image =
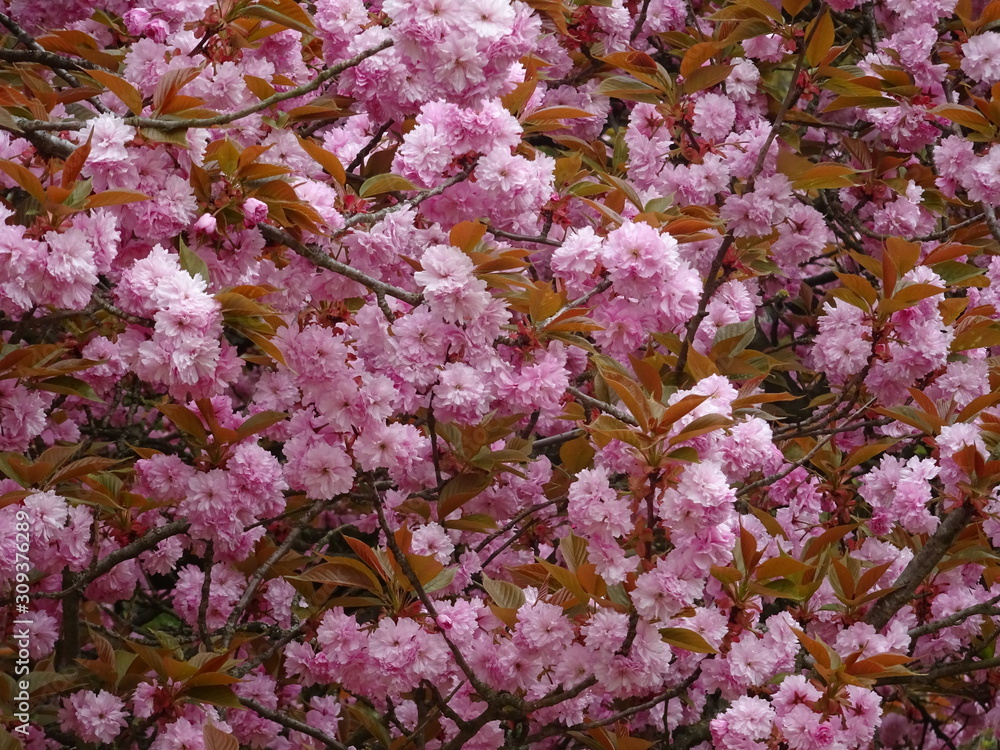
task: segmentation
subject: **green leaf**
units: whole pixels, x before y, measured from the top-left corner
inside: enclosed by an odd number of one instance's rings
[[[509,582],[491,579],[484,573],[482,576],[483,583],[483,587],[487,593],[499,607],[507,609],[517,610],[526,603],[526,599],[523,590],[514,584]]]
[[[236,432],[239,441],[243,440],[287,419],[288,414],[284,412],[266,410],[253,415],[243,422]]]
[[[362,198],[366,198],[380,194],[397,191],[417,190],[418,188],[411,182],[405,178],[392,174],[381,174],[372,177],[366,180],[361,187],[358,195]]]
[[[446,568],[425,584],[423,586],[425,593],[431,593],[447,587],[453,582],[456,572],[456,568]]]
[[[237,696],[230,687],[223,685],[209,685],[192,687],[184,692],[184,696],[197,702],[232,708],[243,708]]]
[[[707,642],[702,635],[690,629],[674,627],[660,629],[660,633],[664,641],[681,649],[693,652],[701,653],[715,654],[719,652]]]
[[[208,284],[211,280],[207,263],[198,255],[188,247],[182,238],[179,242],[179,246],[180,266],[192,277],[200,276]]]
[[[74,396],[98,403],[104,403],[104,400],[100,398],[88,383],[72,376],[56,376],[45,380],[33,382],[28,385],[34,389]]]

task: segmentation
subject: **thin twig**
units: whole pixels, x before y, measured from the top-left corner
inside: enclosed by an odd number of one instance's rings
[[[586,405],[604,412],[627,424],[638,427],[638,423],[631,415],[627,414],[616,407],[586,394],[574,387],[569,386],[566,391]]]
[[[915,639],[961,623],[975,615],[996,616],[1000,615],[1000,610],[993,606],[1000,602],[1000,594],[986,601],[960,610],[951,615],[936,621],[912,628],[907,632],[911,639]]]
[[[394,119],[390,119],[383,124],[364,147],[357,154],[346,168],[346,172],[352,173],[361,166],[364,160],[380,143],[382,139],[394,123]]]
[[[320,730],[286,715],[269,709],[254,699],[240,697],[239,700],[242,705],[260,715],[285,727],[317,739],[332,750],[348,750],[348,747]]]
[[[467,179],[475,166],[474,162],[464,169],[437,186],[423,191],[411,198],[394,205],[384,208],[369,214],[356,214],[346,219],[344,227],[337,231],[333,236],[338,237],[346,234],[348,230],[359,224],[373,224],[390,214],[408,208],[415,207],[429,198],[439,195],[452,186]]]
[[[283,101],[301,96],[317,89],[331,79],[349,69],[355,67],[365,60],[392,46],[394,41],[387,39],[375,46],[324,70],[308,83],[273,95],[237,111],[206,118],[171,119],[136,117],[124,118],[123,123],[136,127],[144,127],[167,131],[192,128],[209,128],[219,125],[225,125],[269,108]]]
[[[276,548],[264,563],[260,565],[249,580],[240,599],[230,614],[224,626],[220,632],[223,649],[228,648],[233,637],[238,620],[249,605],[268,572],[288,552],[304,531],[325,507],[327,501],[317,500],[305,515],[297,523],[280,546]]]
[[[288,247],[301,256],[321,267],[339,274],[359,283],[376,293],[399,299],[413,306],[419,305],[422,299],[422,295],[404,290],[370,276],[346,264],[334,259],[317,247],[302,243],[283,230],[262,222],[256,226],[269,241]]]

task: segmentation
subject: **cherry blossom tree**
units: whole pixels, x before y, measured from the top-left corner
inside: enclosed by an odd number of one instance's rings
[[[1000,360],[1000,64],[1000,0],[56,0],[0,0],[0,633],[0,748],[493,750],[504,748],[799,750],[974,747],[1000,736]]]

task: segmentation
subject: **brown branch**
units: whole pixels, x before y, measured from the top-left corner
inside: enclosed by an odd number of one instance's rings
[[[437,622],[436,608],[397,542],[386,518],[381,496],[376,490],[374,505],[380,526],[386,538],[386,543],[393,557],[428,613]],[[513,695],[502,696],[480,680],[458,647],[442,629],[441,634],[459,667],[478,694],[492,706],[494,700],[503,697],[507,699],[502,702],[508,705],[516,705],[518,701]]]
[[[1000,610],[994,606],[1000,601],[1000,594],[986,601],[960,610],[939,620],[912,628],[907,633],[913,639],[918,638],[961,623],[973,616],[979,615],[992,616],[1000,616]]]
[[[257,701],[249,698],[240,697],[239,700],[242,705],[263,717],[282,725],[286,728],[305,734],[318,740],[332,750],[348,750],[347,746],[339,742],[325,733],[305,723],[292,718],[286,715],[267,708]]]
[[[366,287],[375,293],[399,299],[415,307],[423,300],[421,294],[404,290],[370,276],[346,264],[334,259],[319,248],[302,243],[283,230],[262,222],[257,225],[264,237],[272,242],[286,246],[316,265],[344,276]]]
[[[225,625],[219,632],[221,636],[223,648],[228,649],[235,631],[238,621],[249,605],[268,572],[291,548],[306,528],[322,511],[327,502],[319,499],[298,522],[283,542],[255,572],[249,580],[240,599],[230,614]]]
[[[735,239],[734,233],[730,229],[724,237],[710,267],[696,313],[688,323],[675,370],[680,375],[685,370],[690,349],[698,329],[708,313],[708,306],[715,291],[725,282],[726,274],[722,268],[726,256]],[[819,25],[815,23],[803,41],[787,92],[778,110],[767,138],[762,147],[746,185],[746,192],[752,191],[756,178],[764,167],[768,153],[788,111],[801,92],[797,82],[805,60],[805,53]]]
[[[590,299],[608,289],[612,284],[611,279],[603,279],[593,288],[574,300],[569,301],[553,314],[536,325],[536,329],[543,330],[555,320],[569,310],[585,305]]]
[[[616,407],[586,394],[574,387],[571,386],[567,388],[567,392],[586,405],[604,412],[627,424],[638,427],[638,423],[631,415],[627,414]]]
[[[555,435],[537,439],[532,444],[532,448],[534,452],[539,449],[562,444],[570,440],[572,440],[585,434],[584,429],[576,429]]]
[[[352,57],[326,69],[309,82],[284,92],[280,92],[235,112],[205,118],[171,119],[136,117],[124,118],[123,123],[136,127],[144,127],[167,131],[190,128],[210,128],[215,126],[228,124],[271,107],[283,101],[301,96],[317,89],[329,80],[393,45],[393,40],[385,40],[379,44]]]
[[[86,60],[76,60],[52,53],[42,49],[30,49],[26,50],[16,49],[0,49],[0,61],[15,63],[21,63],[25,62],[42,64],[52,68],[60,68],[64,71],[73,70],[83,70],[104,69]]]
[[[487,228],[487,232],[497,237],[507,239],[518,242],[528,242],[547,245],[555,247],[561,246],[563,242],[540,236],[530,236],[507,232],[491,226]]]
[[[206,544],[205,554],[202,563],[203,581],[197,619],[198,634],[206,649],[213,650],[212,642],[207,625],[207,616],[211,592],[211,577],[214,553],[214,542],[210,539]]]
[[[412,198],[369,214],[356,214],[345,220],[345,226],[334,234],[335,238],[344,235],[354,226],[361,224],[373,224],[390,214],[407,208],[415,207],[430,198],[439,195],[452,186],[468,178],[475,166],[475,161],[457,174],[449,178],[436,187],[422,191]]]
[[[352,160],[346,168],[346,173],[352,173],[362,165],[365,159],[380,143],[382,139],[394,123],[394,119],[390,119],[384,123]]]
[[[983,670],[994,669],[1000,667],[1000,657],[992,657],[992,658],[979,661],[963,661],[944,664],[924,674],[902,675],[879,678],[877,684],[880,686],[914,684],[929,684],[943,678],[960,676]]]
[[[63,599],[77,592],[121,563],[137,557],[143,552],[153,548],[163,540],[186,532],[190,525],[187,519],[173,521],[167,524],[151,529],[141,537],[101,559],[97,563],[77,577],[72,585],[58,592],[40,592],[31,594],[32,598],[43,599]]]
[[[924,546],[913,558],[893,585],[893,591],[876,602],[865,618],[865,622],[880,631],[898,611],[911,600],[916,589],[933,570],[957,537],[974,517],[976,512],[974,506],[967,502],[948,514]]]

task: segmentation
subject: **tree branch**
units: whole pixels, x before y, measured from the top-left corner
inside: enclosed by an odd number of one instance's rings
[[[971,503],[967,502],[950,512],[943,520],[937,530],[924,546],[913,558],[893,585],[894,590],[876,602],[865,618],[865,622],[878,630],[884,628],[891,618],[906,604],[911,601],[916,589],[932,571],[945,554],[957,537],[977,513]]]
[[[286,728],[305,734],[318,740],[332,750],[348,750],[348,747],[325,733],[305,723],[267,708],[257,701],[249,698],[240,697],[239,700],[242,705],[265,718],[282,725]]]
[[[269,108],[283,101],[301,96],[317,89],[325,83],[341,73],[358,65],[365,60],[394,45],[393,40],[385,40],[379,44],[352,57],[326,69],[309,82],[284,92],[277,93],[254,104],[237,111],[206,118],[168,119],[137,117],[124,118],[124,123],[136,127],[145,127],[168,131],[191,128],[209,128],[219,125],[225,125]]]
[[[279,228],[261,222],[257,226],[266,239],[278,244],[284,245],[316,265],[344,276],[366,287],[375,293],[399,299],[415,307],[423,300],[421,294],[404,290],[370,276],[348,265],[334,259],[317,247],[304,244]]]

